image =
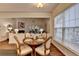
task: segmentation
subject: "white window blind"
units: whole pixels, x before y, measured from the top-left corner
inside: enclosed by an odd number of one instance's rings
[[[56,20],[55,20],[55,39],[58,42],[62,44],[64,43],[64,46],[68,47],[69,48],[79,53],[79,4],[76,4],[72,6],[61,13],[59,14],[55,17]],[[62,34],[62,33],[64,33]],[[64,42],[62,43],[62,42]],[[63,24],[64,23],[64,24]],[[64,31],[63,31],[64,30]],[[63,35],[64,34],[64,35]],[[64,38],[63,37],[64,37]],[[63,38],[63,39],[62,38]]]

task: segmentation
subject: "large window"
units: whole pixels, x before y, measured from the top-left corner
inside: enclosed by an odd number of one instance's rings
[[[55,20],[55,35],[54,33],[56,41],[58,41],[60,44],[62,41],[62,30],[63,24],[62,26],[63,20],[63,13],[62,13],[56,17]]]
[[[74,51],[79,53],[79,4],[76,4],[72,6],[66,10],[59,14],[55,17],[55,40],[60,43],[62,44],[64,43],[64,46],[65,46],[73,50],[74,50]],[[63,36],[63,34],[64,34],[64,35]],[[62,42],[63,42],[63,43],[62,43]]]

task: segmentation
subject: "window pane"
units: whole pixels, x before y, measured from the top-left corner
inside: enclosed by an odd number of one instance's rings
[[[75,35],[74,39],[71,40],[70,44],[70,48],[76,51],[77,53],[79,50],[79,28],[75,28],[75,30],[74,37]]]
[[[74,26],[79,27],[79,19],[76,19],[76,25]]]
[[[76,18],[79,18],[79,4],[77,4],[75,5],[76,9]]]
[[[75,18],[74,20],[70,20],[69,25],[70,23],[70,27],[75,27]]]
[[[75,19],[75,7],[73,5],[70,9],[70,19]]]
[[[58,17],[56,15],[55,19],[55,23],[54,21],[55,29],[58,25],[57,21]]]
[[[68,9],[69,10],[65,10],[64,15],[66,21],[69,21],[69,14],[70,10]]]
[[[62,29],[56,29],[55,32],[55,40],[59,42],[60,44],[62,40]]]
[[[55,17],[55,27],[62,27],[63,23],[63,14],[61,14]]]
[[[65,33],[64,36],[64,45],[67,46],[69,45],[69,29],[68,28],[64,30],[66,31],[63,33]]]
[[[69,9],[65,11],[64,14],[64,27],[69,27]]]

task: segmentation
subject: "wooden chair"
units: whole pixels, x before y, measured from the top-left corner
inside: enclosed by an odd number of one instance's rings
[[[21,45],[16,36],[14,36],[15,39],[17,43],[16,42],[17,48],[17,55],[22,56],[26,55],[32,52],[32,48],[30,46],[26,45]]]
[[[43,38],[47,41],[43,42],[45,43],[35,49],[36,52],[40,55],[45,56],[50,54],[50,50],[51,42],[52,37],[48,37],[48,39],[46,35],[46,38]]]

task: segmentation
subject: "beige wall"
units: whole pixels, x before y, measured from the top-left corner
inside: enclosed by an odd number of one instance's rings
[[[28,13],[20,12],[22,13],[14,12],[0,12],[0,18],[49,18],[50,17],[50,13]]]

